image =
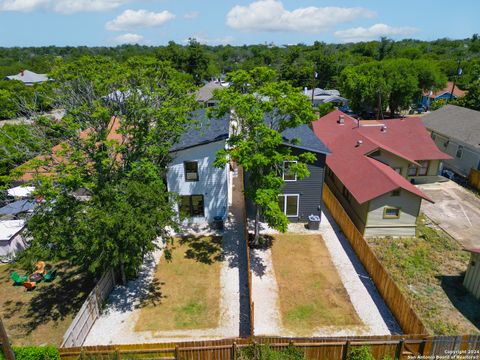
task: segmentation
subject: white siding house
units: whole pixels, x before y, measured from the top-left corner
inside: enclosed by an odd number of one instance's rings
[[[178,151],[174,153],[174,158],[168,170],[167,181],[168,190],[177,194],[181,197],[179,202],[188,205],[195,207],[189,217],[189,222],[197,223],[212,222],[216,216],[226,217],[230,195],[230,186],[229,165],[222,169],[215,167],[213,163],[217,152],[225,147],[225,141],[223,140],[193,147]],[[190,167],[193,171],[189,172],[189,163],[197,163],[197,176],[195,176],[195,166]],[[178,202],[175,206],[177,212],[179,209]],[[191,196],[196,196],[192,200]],[[187,200],[186,196],[191,197]]]
[[[231,179],[230,168],[228,164],[223,168],[214,167],[217,152],[225,148],[230,131],[230,123],[228,117],[220,119],[208,119],[203,109],[193,114],[194,120],[191,125],[183,134],[179,142],[173,146],[171,151],[172,159],[167,172],[167,183],[168,191],[179,196],[174,201],[174,207],[185,219],[185,223],[212,223],[216,217],[226,218],[228,214],[228,207],[231,200]]]

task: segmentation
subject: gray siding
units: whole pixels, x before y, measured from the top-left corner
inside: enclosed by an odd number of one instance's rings
[[[325,161],[326,157],[325,154],[316,154],[317,159],[315,163],[309,164],[307,166],[310,172],[310,176],[301,180],[284,182],[283,194],[299,194],[299,217],[289,217],[290,222],[307,222],[310,214],[320,215],[321,203],[324,179]],[[292,149],[293,154],[298,155],[303,151]]]
[[[307,222],[310,214],[320,215],[321,212],[323,187],[326,155],[319,153],[315,153],[317,160],[313,163],[307,165],[310,173],[310,176],[301,180],[293,181],[288,181],[284,183],[283,194],[299,194],[299,202],[298,217],[288,217],[290,222]],[[247,197],[246,202],[247,213],[249,218],[254,219],[254,203]],[[303,151],[298,149],[292,148],[292,154],[297,155],[301,154]],[[248,172],[245,176],[245,189],[248,189]]]
[[[472,168],[480,170],[480,149],[476,149],[467,144],[455,139],[449,138],[448,136],[434,132],[432,132],[435,138],[434,141],[439,149],[453,157],[451,160],[444,160],[444,167],[452,170],[458,174],[466,177],[469,175],[471,167]],[[456,155],[459,145],[464,147],[462,158],[457,158]]]
[[[480,299],[480,254],[476,253],[472,253],[469,265],[466,272],[463,284],[467,289],[469,291],[478,299]]]

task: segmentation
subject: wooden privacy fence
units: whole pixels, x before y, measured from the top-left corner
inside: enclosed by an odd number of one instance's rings
[[[383,266],[375,255],[365,239],[355,226],[339,202],[326,184],[324,184],[323,197],[323,201],[344,234],[373,281],[376,287],[400,325],[404,333],[409,334],[427,334],[427,330],[407,299],[389,275]]]
[[[66,332],[63,337],[63,341],[61,347],[67,347],[82,346],[91,328],[100,315],[101,308],[104,301],[108,296],[115,285],[115,275],[113,269],[109,269],[101,278],[90,293]]]
[[[469,182],[471,186],[479,190],[480,190],[480,171],[472,168],[470,171],[469,178]]]
[[[343,360],[352,349],[364,346],[368,347],[375,359],[383,359],[388,357],[394,359],[405,360],[427,356],[432,359],[439,355],[444,359],[477,359],[480,346],[480,336],[457,336],[441,337],[415,336],[396,336],[359,337],[351,338],[344,337],[334,338],[296,338],[254,337],[250,339],[229,339],[206,341],[153,344],[123,345],[59,349],[62,360],[76,360],[83,354],[85,358],[108,359],[163,359],[188,360],[235,359],[241,349],[254,344],[267,344],[274,350],[284,349],[290,345],[295,346],[308,360],[319,359]]]

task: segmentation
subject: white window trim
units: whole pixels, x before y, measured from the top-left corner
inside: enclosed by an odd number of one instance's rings
[[[284,206],[283,213],[288,217],[298,217],[299,215],[299,194],[280,194],[279,197],[281,196],[285,198],[284,201]],[[297,197],[297,211],[296,215],[287,215],[286,213],[287,203],[287,199],[285,199],[289,196],[293,196]]]
[[[455,158],[460,159],[464,158],[463,157],[464,151],[464,146],[459,144],[458,146],[457,144],[457,149],[455,154]],[[457,155],[460,150],[461,150],[460,156],[457,156]]]
[[[295,179],[293,180],[286,180],[285,177],[285,163],[298,163],[298,161],[283,161],[282,172],[282,177],[283,181],[288,182],[293,182],[297,181],[297,176],[295,173]]]

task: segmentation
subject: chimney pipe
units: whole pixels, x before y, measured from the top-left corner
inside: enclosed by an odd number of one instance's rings
[[[381,128],[381,132],[387,132],[387,126],[385,125],[384,124]]]
[[[345,122],[344,115],[339,115],[337,122],[339,124],[343,125]]]
[[[358,147],[362,145],[363,144],[363,140],[357,140],[356,148],[357,147]]]

